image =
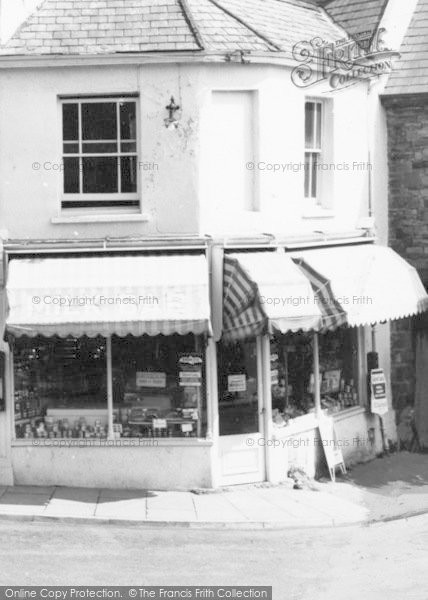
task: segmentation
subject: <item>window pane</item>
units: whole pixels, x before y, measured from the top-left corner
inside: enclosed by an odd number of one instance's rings
[[[117,126],[116,103],[112,102],[98,103],[82,103],[82,138],[85,140],[112,140],[117,138]]]
[[[117,143],[82,143],[82,153],[92,153],[94,154],[99,153],[117,153]]]
[[[79,158],[77,157],[73,158],[69,157],[69,158],[64,157],[63,161],[64,167],[64,193],[79,193]]]
[[[78,104],[63,104],[62,111],[63,109],[63,141],[74,140],[78,140]]]
[[[121,139],[131,140],[136,139],[136,102],[124,102],[120,104],[120,121]]]
[[[82,159],[83,167],[83,193],[118,193],[118,180],[117,157],[92,157]]]
[[[133,337],[120,338],[113,335],[112,342],[113,391],[115,423],[114,427],[121,437],[200,437],[204,435],[206,426],[205,373],[203,353],[197,339],[192,335],[183,336]]]
[[[134,193],[137,191],[136,180],[136,157],[123,157],[120,159],[121,163],[121,193]]]
[[[311,187],[310,180],[311,182],[311,153],[305,153],[304,177],[304,188],[305,198],[309,198],[310,194],[309,192]]]
[[[71,338],[40,338],[18,338],[14,346],[15,416],[16,434],[18,438],[53,437],[89,438],[106,437],[107,429],[106,371],[105,339]]]
[[[126,143],[121,143],[121,152],[131,153],[132,152],[136,153],[136,143],[134,142],[124,142]]]
[[[317,195],[317,184],[318,162],[318,154],[314,153],[313,152],[311,156],[312,158],[312,164],[311,185],[311,197],[316,199]]]
[[[63,146],[63,152],[68,154],[72,153],[74,154],[79,152],[79,144],[77,143],[64,143]]]
[[[322,120],[322,106],[319,102],[316,105],[316,133],[315,148],[320,149],[321,149],[321,142]]]
[[[313,102],[306,102],[305,105],[305,148],[313,148],[314,138],[314,124],[315,106]]]
[[[218,382],[219,392],[219,409],[220,435],[254,433],[259,431],[258,389],[257,376],[257,358],[256,343],[252,341],[229,344],[218,344],[218,352],[219,378]]]

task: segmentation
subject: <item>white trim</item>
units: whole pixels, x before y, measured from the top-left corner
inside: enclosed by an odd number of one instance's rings
[[[146,222],[150,221],[150,215],[147,213],[141,213],[126,213],[100,214],[88,215],[82,214],[71,216],[65,215],[61,215],[51,218],[51,222],[52,224],[97,223],[103,223],[107,222],[111,223],[122,222]],[[68,212],[71,209],[67,209]]]
[[[75,451],[77,447],[79,450],[106,449],[117,448],[127,450],[130,448],[142,448],[140,449],[177,446],[208,447],[213,446],[213,441],[208,439],[200,438],[121,438],[117,440],[113,440],[92,438],[85,439],[75,438],[48,438],[44,439],[36,438],[34,439],[16,439],[11,441],[11,447],[31,447],[37,449],[41,448],[49,449],[57,449]],[[157,443],[152,445],[142,443],[143,442],[155,441]],[[87,446],[79,446],[79,442],[88,442]],[[102,442],[106,445],[97,445],[97,442]],[[63,445],[58,444],[63,443]]]

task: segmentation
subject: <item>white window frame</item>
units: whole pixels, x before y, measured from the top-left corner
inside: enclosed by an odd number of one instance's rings
[[[138,207],[134,205],[121,206],[122,202],[139,202],[139,184],[138,169],[139,147],[139,105],[138,98],[134,95],[127,96],[103,95],[102,96],[84,97],[79,96],[60,98],[61,150],[62,162],[66,158],[79,158],[79,187],[82,191],[83,180],[82,158],[95,157],[115,157],[119,159],[126,156],[135,157],[137,163],[136,168],[136,193],[106,193],[102,192],[94,193],[64,193],[64,173],[62,173],[61,186],[61,202],[62,210],[70,210],[76,207],[71,203],[87,203],[86,206],[79,207],[84,209],[91,208],[98,208],[97,203],[111,203],[108,207],[102,206],[101,209],[117,208],[134,209]],[[90,103],[116,103],[117,126],[117,139],[105,140],[92,140],[86,141],[82,140],[82,104]],[[120,135],[120,102],[135,102],[136,120],[136,138],[131,140],[121,140]],[[64,104],[77,104],[79,117],[78,126],[78,141],[63,140],[63,108]],[[83,153],[82,143],[88,144],[117,143],[117,152],[105,152]],[[122,143],[135,143],[136,152],[120,152]],[[77,153],[64,153],[64,144],[77,144],[79,148]],[[118,171],[118,189],[120,189],[121,179],[120,165]],[[70,202],[71,206],[66,206]]]
[[[313,181],[312,176],[313,176],[312,169],[314,155],[317,155],[317,160],[318,166],[322,162],[325,151],[324,142],[325,144],[325,103],[321,99],[309,97],[305,98],[304,109],[304,163],[305,167],[304,171],[304,197],[306,202],[310,202],[318,207],[322,207],[322,170],[315,170],[316,179],[315,184],[316,188],[316,192],[315,196],[311,195]],[[319,147],[314,146],[306,148],[306,104],[313,104],[320,107],[320,142]],[[316,134],[318,123],[317,110],[313,110],[313,130],[314,132],[313,141],[316,141]],[[306,195],[306,186],[308,189],[309,195]],[[308,163],[309,168],[305,168]]]

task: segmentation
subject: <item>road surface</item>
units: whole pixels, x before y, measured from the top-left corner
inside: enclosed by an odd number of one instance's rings
[[[266,531],[155,529],[126,526],[18,522],[0,521],[0,585],[223,585],[273,585],[274,600],[428,600],[428,515],[361,528]]]

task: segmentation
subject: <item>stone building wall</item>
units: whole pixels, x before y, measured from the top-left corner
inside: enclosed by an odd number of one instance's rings
[[[424,285],[428,287],[428,98],[421,96],[389,99],[384,103],[387,115],[389,182],[389,245],[418,270]],[[392,323],[391,332],[391,379],[394,407],[399,410],[407,404],[414,404],[415,376],[415,359],[414,352],[415,322],[408,319]]]

